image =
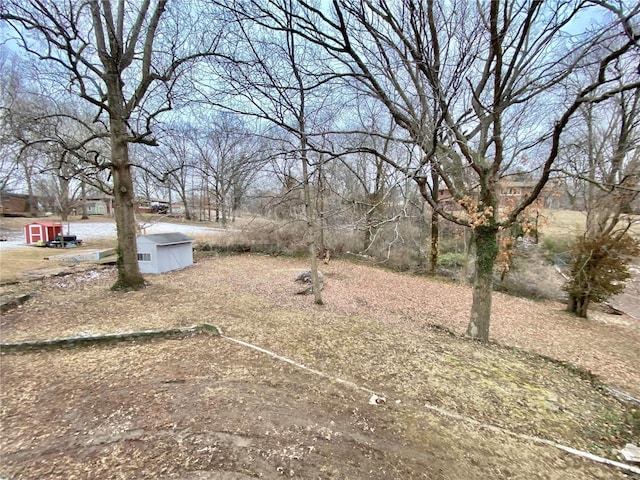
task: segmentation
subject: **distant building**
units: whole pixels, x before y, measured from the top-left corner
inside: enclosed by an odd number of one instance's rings
[[[29,195],[23,194],[12,193],[4,191],[0,191],[0,215],[5,216],[31,216],[31,204]],[[37,200],[33,197],[32,201],[37,204]]]
[[[534,181],[521,181],[506,179],[502,179],[498,185],[498,193],[501,205],[506,202],[517,204],[519,203],[532,193],[537,183]],[[546,189],[543,189],[538,196],[532,205],[533,207],[544,208],[546,201],[547,194]]]
[[[113,197],[104,196],[106,197],[88,197],[86,200],[86,211],[87,215],[112,215],[114,212],[114,201]]]
[[[512,180],[508,178],[502,178],[498,184],[497,189],[498,198],[500,206],[516,205],[532,193],[537,183],[533,181]],[[543,189],[531,206],[538,208],[546,208],[554,196],[554,186],[549,182]],[[461,210],[462,208],[453,198],[447,187],[442,185],[439,192],[439,201],[444,204],[451,210]],[[475,198],[477,196],[477,188],[473,190]]]

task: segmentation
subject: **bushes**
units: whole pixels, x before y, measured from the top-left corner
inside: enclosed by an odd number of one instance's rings
[[[566,296],[562,290],[564,280],[552,264],[545,259],[547,254],[542,246],[523,242],[517,244],[512,259],[512,264],[508,274],[501,278],[496,278],[495,288],[508,294],[537,299],[543,298],[557,300],[566,300]]]
[[[606,234],[593,238],[584,236],[578,238],[571,252],[571,270],[570,279],[564,288],[569,295],[568,310],[581,317],[586,317],[590,302],[601,302],[622,291],[625,286],[623,282],[630,277],[628,266],[629,259],[639,254],[640,250],[638,242],[629,235],[615,236]]]
[[[250,224],[241,230],[230,230],[205,236],[197,236],[194,248],[198,251],[220,254],[263,253],[273,255],[300,256],[308,255],[308,237],[306,224],[302,221],[292,221],[286,222],[272,221],[264,222]],[[351,231],[344,231],[339,235],[332,233],[327,235],[327,247],[331,250],[333,255],[338,255],[353,249],[356,244],[356,239]]]
[[[541,245],[544,256],[549,263],[555,263],[559,262],[565,264],[570,261],[570,253],[574,239],[572,235],[554,236],[543,235],[542,238]]]
[[[443,253],[439,256],[439,265],[445,268],[451,269],[454,268],[461,268],[464,266],[466,259],[466,254],[459,252],[449,252]]]

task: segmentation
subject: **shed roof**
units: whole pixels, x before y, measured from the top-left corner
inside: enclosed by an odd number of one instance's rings
[[[173,232],[169,233],[155,234],[143,235],[138,237],[139,240],[143,239],[155,244],[160,245],[168,245],[185,243],[189,243],[194,241],[194,239],[180,232]]]
[[[40,221],[38,222],[32,222],[25,225],[25,227],[29,225],[40,225],[46,227],[61,227],[63,226],[61,222],[49,221]]]

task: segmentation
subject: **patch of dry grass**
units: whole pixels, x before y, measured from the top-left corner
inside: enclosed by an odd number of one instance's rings
[[[4,249],[0,250],[0,283],[13,282],[37,278],[66,271],[73,265],[72,261],[49,260],[50,257],[64,253],[68,253],[71,251],[61,249],[38,247],[28,247],[24,247]],[[81,252],[88,249],[106,249],[113,248],[117,245],[114,239],[92,239],[74,250],[74,252]]]
[[[542,215],[544,220],[541,223],[540,229],[543,235],[556,236],[577,236],[584,232],[586,225],[586,212],[570,210],[545,210]],[[631,231],[636,235],[640,235],[640,216],[630,216],[637,222],[632,226]]]
[[[418,479],[470,480],[480,478],[579,480],[586,478],[615,479],[624,477],[615,470],[571,456],[550,447],[525,442],[436,415],[422,407],[421,401],[368,406],[368,394],[327,380],[219,338],[201,336],[180,340],[3,356],[1,403],[0,446],[3,474],[18,478],[157,478],[162,479],[187,478],[297,478],[397,480]]]
[[[544,219],[540,225],[540,230],[543,235],[558,236],[566,236],[564,235],[576,236],[584,232],[586,221],[586,214],[583,212],[568,210],[545,210],[542,215]]]
[[[46,261],[47,253],[46,249],[34,247],[27,249],[7,249],[0,251],[0,282],[16,281],[24,277],[23,272],[28,271],[40,270],[46,267]]]
[[[190,325],[206,322],[218,325],[229,335],[272,350],[317,369],[354,382],[413,407],[429,403],[526,434],[535,434],[603,454],[623,439],[617,437],[623,424],[624,410],[618,402],[595,389],[589,381],[556,364],[528,354],[498,346],[483,346],[428,328],[428,324],[438,324],[459,332],[466,326],[471,293],[469,288],[338,261],[325,266],[324,308],[313,305],[309,298],[295,295],[294,277],[307,266],[302,261],[254,255],[201,258],[193,268],[149,278],[152,284],[143,291],[124,293],[108,292],[115,272],[107,270],[100,274],[47,280],[36,298],[23,307],[2,317],[3,340],[48,338],[85,332],[100,333]],[[631,392],[638,381],[635,365],[639,354],[638,330],[581,322],[561,312],[556,303],[538,303],[495,294],[493,338],[592,369],[609,382]]]

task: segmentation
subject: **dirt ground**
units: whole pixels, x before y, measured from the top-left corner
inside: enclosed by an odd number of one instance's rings
[[[585,376],[526,351],[541,353],[592,371],[608,384],[637,396],[639,387],[640,327],[631,320],[614,324],[581,321],[564,313],[560,304],[530,301],[495,294],[492,337],[503,345],[482,346],[427,325],[438,324],[460,334],[466,325],[471,296],[470,288],[336,260],[325,266],[324,306],[313,305],[309,297],[295,295],[294,277],[307,266],[300,260],[251,255],[227,257],[201,257],[192,268],[148,278],[151,285],[141,292],[114,293],[107,290],[116,278],[113,269],[92,269],[10,288],[30,288],[35,293],[28,302],[0,317],[0,340],[11,341],[192,325],[207,322],[220,326],[226,336],[263,347],[328,375],[324,377],[220,337],[200,335],[181,339],[32,353],[1,355],[0,478],[129,478],[224,479],[267,478],[333,479],[628,478],[619,470],[575,457],[552,447],[508,436],[431,410],[433,406],[523,435],[532,435],[610,457],[636,433],[628,420],[629,407],[596,387]],[[368,389],[387,399],[385,403],[370,406]]]

